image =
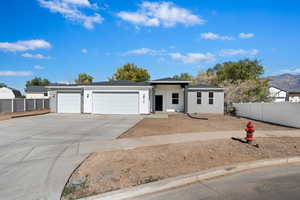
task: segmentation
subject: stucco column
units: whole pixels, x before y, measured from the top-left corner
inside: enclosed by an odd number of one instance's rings
[[[184,113],[188,113],[188,87],[189,86],[185,85],[184,90]]]

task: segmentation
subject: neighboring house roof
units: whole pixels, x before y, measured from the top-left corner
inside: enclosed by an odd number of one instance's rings
[[[3,88],[7,88],[5,89],[11,90],[15,97],[15,98],[19,98],[23,97],[21,92],[18,90],[14,88],[8,87],[1,87]]]
[[[291,84],[287,82],[283,82],[282,80],[282,82],[278,81],[276,82],[270,81],[269,83],[269,87],[273,87],[286,92],[300,92],[300,85],[297,85]]]
[[[203,84],[197,84],[195,85],[189,85],[188,88],[191,89],[213,89],[220,90],[224,90],[224,88],[216,86],[214,86]]]
[[[167,78],[163,78],[149,81],[151,83],[189,83],[192,81],[187,81],[187,80],[175,78],[169,77],[165,77]]]
[[[47,92],[47,88],[44,86],[26,86],[25,92],[28,93],[43,93]]]

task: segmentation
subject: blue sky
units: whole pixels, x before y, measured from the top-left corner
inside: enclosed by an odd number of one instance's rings
[[[112,75],[116,68],[126,63],[131,62],[148,69],[153,79],[170,76],[184,72],[188,72],[194,75],[199,71],[203,70],[225,61],[234,61],[246,57],[260,59],[265,67],[266,75],[271,75],[283,73],[300,73],[300,60],[299,56],[300,48],[300,2],[296,0],[254,0],[250,1],[230,0],[223,1],[201,0],[148,1],[130,0],[123,1],[119,0],[11,0],[1,2],[0,13],[0,81],[12,87],[23,89],[26,81],[36,76],[46,78],[53,82],[73,82],[78,73],[85,72],[91,74],[95,81],[105,80]]]

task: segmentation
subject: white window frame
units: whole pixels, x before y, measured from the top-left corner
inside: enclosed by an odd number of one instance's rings
[[[214,92],[210,91],[208,94],[208,104],[210,105],[214,105],[215,99],[215,97]],[[210,94],[212,94],[212,97],[210,97]],[[210,100],[212,100],[212,103],[210,103]]]
[[[202,92],[201,91],[197,91],[196,94],[196,101],[197,105],[201,105],[202,103]],[[200,100],[200,103],[198,103],[198,100]],[[200,97],[197,95],[200,94]]]
[[[172,104],[174,105],[178,105],[180,100],[178,99],[180,99],[179,94],[180,93],[172,93]],[[173,94],[177,94],[178,96],[176,99],[175,97],[174,99]],[[173,100],[177,100],[178,102],[177,103],[173,103]]]

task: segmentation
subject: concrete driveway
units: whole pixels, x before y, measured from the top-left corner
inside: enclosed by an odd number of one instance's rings
[[[91,152],[96,151],[99,146],[107,141],[115,138],[134,125],[143,118],[140,116],[112,116],[90,115],[69,115],[50,114],[44,115],[29,117],[0,121],[0,193],[1,199],[44,200],[55,200],[59,199],[63,188],[69,176],[72,172]]]

